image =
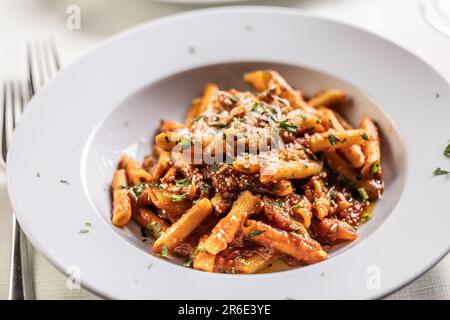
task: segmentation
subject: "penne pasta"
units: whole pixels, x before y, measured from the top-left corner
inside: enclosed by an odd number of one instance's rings
[[[118,227],[122,227],[128,223],[131,217],[131,200],[127,189],[127,181],[126,176],[125,169],[120,169],[115,172],[113,179],[112,185],[113,193],[113,206],[112,223]]]
[[[261,245],[271,247],[281,252],[291,256],[299,260],[309,264],[315,263],[326,259],[327,254],[321,247],[319,243],[312,239],[296,233],[289,233],[285,231],[278,230],[262,222],[253,220],[248,220],[243,232],[245,237],[250,237],[252,240]]]
[[[312,151],[315,152],[345,148],[354,145],[361,145],[365,143],[367,139],[364,130],[358,129],[353,130],[348,130],[342,131],[330,130],[326,132],[322,133],[316,133],[310,136],[308,140]]]
[[[145,228],[150,231],[151,235],[156,239],[163,233],[168,229],[168,224],[154,213],[153,211],[146,207],[140,206],[134,210],[132,216],[141,227]]]
[[[323,92],[317,95],[310,99],[307,103],[311,106],[316,108],[319,107],[333,107],[337,105],[341,104],[346,101],[347,97],[345,93],[339,90],[335,89],[331,89]]]
[[[195,228],[199,226],[204,219],[212,213],[212,207],[210,201],[207,199],[202,199],[195,204],[173,224],[156,240],[152,248],[154,253],[161,253],[164,246],[170,251],[171,251],[185,239]]]
[[[361,170],[361,174],[364,176],[381,176],[381,169],[380,160],[381,162],[380,142],[377,128],[373,122],[370,118],[364,118],[361,123],[360,128],[366,132],[370,139],[370,140],[361,147],[366,158],[366,160]]]
[[[228,244],[232,241],[242,226],[243,223],[246,218],[255,212],[261,197],[253,195],[250,191],[245,191],[240,194],[229,213],[225,217],[221,219],[213,229],[210,235],[203,245],[203,249],[212,254],[217,254],[227,248]]]

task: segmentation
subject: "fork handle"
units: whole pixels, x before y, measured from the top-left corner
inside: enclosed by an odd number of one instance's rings
[[[29,267],[28,262],[28,255],[26,238],[23,233],[13,213],[12,234],[13,238],[12,241],[11,264],[9,293],[8,300],[18,300],[33,299],[33,292]]]

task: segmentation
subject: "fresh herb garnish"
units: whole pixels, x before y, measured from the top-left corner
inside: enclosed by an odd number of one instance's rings
[[[78,232],[81,234],[84,234],[89,233],[89,230],[87,229],[82,229]]]
[[[66,180],[60,180],[60,183],[64,184],[69,185],[69,182]]]
[[[450,157],[450,145],[449,143],[445,149],[443,154],[447,157]]]
[[[337,203],[332,199],[330,201],[331,206],[333,207],[337,207]]]
[[[373,163],[371,167],[371,170],[372,174],[375,174],[379,172],[380,166],[379,162],[377,161],[373,162]]]
[[[295,125],[289,124],[286,120],[279,123],[280,127],[280,128],[286,130],[286,131],[295,132],[297,131],[297,126]]]
[[[435,169],[433,173],[436,176],[441,175],[445,175],[450,174],[450,171],[445,170],[438,167],[438,168]]]
[[[91,227],[93,225],[89,222],[85,222],[85,226],[87,227]]]
[[[307,120],[308,119],[306,115],[303,114],[299,116],[304,120]]]
[[[162,247],[161,254],[159,254],[163,257],[167,257],[168,253],[168,248],[166,244],[163,244]]]
[[[367,133],[363,132],[365,133],[361,134],[361,136],[364,140],[368,141],[366,140],[369,140],[369,135],[368,137]]]
[[[188,148],[191,144],[190,140],[185,138],[184,138],[182,139],[178,142],[178,144],[179,146],[184,149]]]
[[[235,268],[233,266],[230,270],[231,275],[232,274],[235,274],[236,272]]]
[[[280,198],[276,200],[276,202],[278,205],[279,206],[283,206],[284,204],[284,203],[283,199]]]
[[[365,189],[361,187],[362,188],[359,188],[357,189],[359,194],[363,201],[364,199],[364,201],[368,200],[369,197]]]
[[[259,106],[259,105],[260,104],[255,102],[252,107],[251,110],[253,112],[257,111]]]
[[[211,172],[213,172],[213,173],[217,171],[217,165],[216,164],[212,164],[210,167]]]
[[[191,179],[187,179],[186,178],[182,179],[176,179],[175,182],[177,186],[187,186],[191,184]]]
[[[200,120],[201,119],[207,119],[207,116],[205,115],[200,115],[192,119],[192,122],[195,122]]]
[[[171,200],[174,202],[179,202],[184,200],[185,196],[186,195],[177,195],[173,194],[172,196],[171,194]]]
[[[144,190],[146,188],[149,186],[148,183],[141,183],[129,189],[129,193],[135,198],[136,201],[138,199],[140,195]]]
[[[333,135],[331,135],[328,137],[328,141],[329,141],[331,145],[335,145],[336,143],[341,141],[340,139]]]
[[[251,238],[252,238],[261,234],[265,232],[265,230],[254,230],[250,232],[249,233],[248,237]]]
[[[148,184],[150,187],[159,188],[161,188],[160,184],[157,182],[152,182]]]
[[[372,215],[369,213],[364,213],[361,217],[360,219],[362,223],[369,221],[371,218],[372,220]]]
[[[254,189],[253,188],[253,185],[251,183],[247,183],[245,186],[245,189],[250,190]]]
[[[207,185],[203,184],[202,185],[201,184],[199,188],[202,192],[206,192],[205,193],[209,192],[209,187]]]
[[[189,258],[185,260],[183,264],[184,267],[190,267],[192,263],[193,260]]]

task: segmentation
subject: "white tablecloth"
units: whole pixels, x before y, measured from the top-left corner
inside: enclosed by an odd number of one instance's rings
[[[134,25],[172,13],[200,8],[195,6],[155,3],[143,0],[58,0],[0,0],[0,37],[1,41],[0,60],[0,80],[21,79],[25,76],[25,55],[24,44],[27,39],[51,36],[55,37],[64,66],[100,43],[104,38]],[[432,65],[450,80],[450,39],[428,26],[420,14],[418,0],[273,0],[245,2],[254,5],[268,4],[294,7],[340,20],[366,28],[387,38],[414,52]],[[36,298],[41,299],[99,299],[95,295],[82,289],[68,289],[65,276],[55,269],[42,255],[30,247],[30,253]],[[388,297],[388,299],[450,299],[450,256],[447,256],[431,270],[411,284]],[[4,171],[0,169],[0,299],[7,298],[10,257],[11,235],[11,210],[6,189],[6,180]],[[66,23],[69,16],[66,12],[69,5],[78,5],[81,10],[81,30],[68,30]]]

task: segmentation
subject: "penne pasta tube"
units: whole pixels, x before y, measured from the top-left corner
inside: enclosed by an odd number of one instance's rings
[[[333,243],[339,241],[351,241],[357,239],[357,234],[353,227],[344,221],[337,219],[326,218],[320,221],[314,221],[313,226],[316,233],[324,240],[328,242]]]
[[[267,183],[271,181],[278,181],[282,179],[301,179],[317,174],[322,170],[323,166],[322,162],[316,162],[304,160],[292,161],[281,161],[275,162],[269,162],[268,165],[262,168],[260,178],[261,183]]]
[[[365,143],[367,139],[364,130],[358,129],[353,130],[348,130],[342,131],[330,130],[326,132],[312,134],[308,139],[310,147],[313,152],[318,152],[322,151],[338,149],[348,147],[352,145],[361,145]]]
[[[303,224],[305,228],[309,228],[311,224],[312,216],[312,206],[309,200],[304,196],[302,196],[299,200],[292,208],[294,216]]]
[[[326,259],[327,255],[318,242],[310,238],[300,234],[292,232],[290,233],[282,230],[278,230],[262,222],[253,220],[248,220],[243,231],[244,235],[260,245],[271,247],[302,261],[309,264],[315,263]]]
[[[155,239],[156,239],[169,228],[168,224],[154,213],[153,211],[146,207],[140,206],[133,210],[132,215],[133,218],[140,226],[149,230]]]
[[[340,179],[349,184],[352,185],[356,184],[359,178],[354,170],[347,161],[346,161],[335,151],[324,151],[325,160],[328,165],[335,174],[338,174]]]
[[[198,116],[203,114],[208,110],[209,106],[217,94],[219,90],[218,86],[214,83],[210,83],[205,86],[205,87],[202,98],[201,103],[199,107],[198,114],[195,115]]]
[[[225,217],[221,219],[213,229],[210,236],[205,241],[202,248],[210,253],[215,255],[227,248],[228,244],[231,243],[242,226],[245,219],[256,211],[259,206],[260,196],[257,196],[248,191],[244,191],[238,197],[229,213]]]
[[[212,207],[210,201],[205,198],[200,200],[195,204],[185,213],[161,235],[161,237],[156,240],[151,250],[155,253],[160,253],[165,245],[170,252],[172,250],[184,240],[206,217],[210,215],[212,211]]]
[[[275,182],[271,187],[271,194],[275,195],[276,196],[283,197],[288,195],[294,192],[291,182],[287,180],[282,180]]]
[[[253,274],[258,272],[262,270],[274,262],[278,259],[279,255],[277,251],[271,248],[256,248],[250,256],[246,255],[241,257],[237,257],[236,261],[234,264],[234,268],[236,273],[249,274]]]
[[[330,89],[332,90],[327,90],[321,93],[320,93],[312,98],[306,102],[311,106],[316,108],[319,107],[332,107],[336,105],[340,104],[346,101],[347,97],[347,96],[343,91],[335,89]]]
[[[344,156],[350,163],[354,168],[360,168],[364,163],[365,157],[361,149],[361,146],[357,145],[352,145],[348,147],[341,148],[340,151]],[[319,110],[322,116],[324,125],[328,127],[327,129],[333,129],[337,131],[345,131],[345,130],[333,111],[327,108],[320,108]]]
[[[131,217],[131,201],[127,187],[127,181],[125,169],[118,169],[114,174],[112,182],[113,197],[113,201],[112,222],[115,226],[120,227],[124,226],[128,223]]]
[[[194,269],[201,270],[209,272],[213,272],[214,270],[216,256],[206,251],[201,249],[197,249],[195,255],[195,257],[193,261],[193,265]],[[200,238],[198,245],[198,248],[202,248],[203,245],[205,241],[208,237],[208,235],[205,235]]]
[[[381,161],[380,144],[379,135],[376,126],[370,118],[364,118],[361,123],[360,128],[366,132],[370,139],[362,146],[362,150],[366,158],[366,160],[361,170],[361,174],[364,176],[372,176],[374,175],[378,177],[381,176],[381,168],[380,159]]]
[[[271,89],[275,89],[275,94],[289,101],[292,107],[296,109],[301,109],[309,114],[315,114],[316,110],[307,104],[304,100],[302,96],[299,91],[295,90],[288,84],[284,78],[275,71],[267,70],[263,70],[261,71],[257,71],[246,73],[244,76],[244,80],[252,85],[256,90],[262,92]]]
[[[187,115],[185,121],[185,125],[187,128],[191,128],[193,124],[193,120],[199,115],[200,106],[202,102],[202,97],[198,97],[194,99],[193,99]]]

